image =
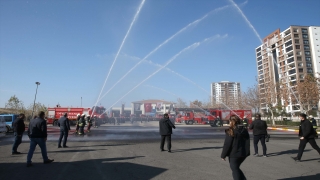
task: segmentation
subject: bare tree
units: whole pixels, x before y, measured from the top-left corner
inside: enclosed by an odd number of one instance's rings
[[[260,96],[259,89],[257,84],[256,84],[252,87],[248,87],[247,91],[241,93],[241,96],[239,106],[243,108],[247,108],[254,109],[255,114],[256,113],[260,111],[260,105],[261,101],[260,100]]]
[[[190,103],[190,107],[202,107],[202,102],[198,100],[196,100]]]
[[[279,100],[279,95],[277,91],[278,88],[279,90],[279,85],[272,82],[267,82],[269,83],[265,83],[264,88],[264,89],[261,88],[260,92],[261,100],[261,104],[266,106],[266,108],[270,111],[267,111],[271,113],[272,125],[275,125],[274,117],[274,113],[276,112],[278,106]]]
[[[304,80],[297,83],[295,87],[296,90],[299,96],[298,95],[300,106],[300,108],[307,113],[318,104],[320,97],[320,90],[319,85],[316,78],[314,76],[310,75],[305,75],[305,76]]]
[[[180,98],[179,99],[178,97],[177,102],[175,106],[177,108],[187,108],[188,107],[187,103]]]

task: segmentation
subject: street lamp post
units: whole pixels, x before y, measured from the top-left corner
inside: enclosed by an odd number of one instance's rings
[[[35,97],[34,102],[32,114],[31,118],[33,118],[34,111],[36,98],[38,86],[39,84],[40,86],[40,82],[36,82],[35,84],[37,85]]]

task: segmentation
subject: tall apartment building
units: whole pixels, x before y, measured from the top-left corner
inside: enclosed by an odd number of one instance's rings
[[[213,83],[211,85],[211,90],[212,104],[222,105],[220,106],[222,107],[226,105],[230,108],[234,108],[233,109],[237,108],[239,98],[240,94],[240,83],[236,82],[223,81],[219,82]]]
[[[279,28],[263,39],[263,43],[255,49],[258,75],[259,89],[261,97],[261,109],[266,109],[266,98],[265,100],[266,90],[270,90],[270,85],[279,82],[286,83],[288,87],[297,83],[295,82],[303,81],[305,74],[312,74],[317,77],[320,70],[320,26],[290,26],[289,28],[281,32]],[[293,104],[286,104],[286,112],[296,112],[300,111],[300,106],[297,103]],[[273,91],[278,91],[274,87]]]

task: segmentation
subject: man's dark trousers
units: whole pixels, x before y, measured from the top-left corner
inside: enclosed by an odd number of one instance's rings
[[[266,155],[266,150],[267,150],[265,142],[265,135],[254,135],[254,148],[256,155],[258,152],[258,143],[260,140],[263,150],[263,155]]]
[[[20,144],[21,144],[22,140],[22,134],[20,135],[19,136],[16,132],[14,133],[15,137],[14,143],[12,148],[12,152],[17,152],[17,149]]]
[[[64,130],[60,130],[60,135],[58,147],[59,146],[60,148],[62,139],[63,137],[63,145],[65,148],[66,144],[68,135],[68,131]]]
[[[300,140],[299,149],[299,150],[298,154],[297,159],[301,160],[302,155],[307,143],[309,142],[313,149],[317,150],[317,151],[320,155],[320,149],[318,145],[317,146],[315,139],[313,138],[309,138],[311,139],[304,139]]]
[[[161,142],[160,149],[163,150],[165,142],[165,139],[167,139],[167,149],[170,150],[171,150],[171,135],[161,135]]]

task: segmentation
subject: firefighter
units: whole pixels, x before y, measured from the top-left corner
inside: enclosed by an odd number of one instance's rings
[[[77,134],[81,135],[84,135],[84,128],[86,124],[85,119],[85,114],[82,114],[80,120],[78,121],[79,129],[79,133]]]
[[[318,138],[317,129],[317,123],[313,116],[311,115],[310,114],[309,119],[312,124],[313,128],[315,132],[315,138]]]
[[[80,119],[80,114],[77,114],[76,123],[76,129],[75,133],[77,134],[79,130],[79,124],[78,123]]]
[[[246,128],[248,128],[248,120],[245,115],[244,117],[241,123],[242,123],[242,125]]]
[[[89,115],[88,117],[87,115],[87,121],[88,125],[87,128],[87,132],[90,132],[90,129],[92,125],[92,120]]]
[[[97,116],[95,115],[94,114],[92,121],[94,125],[94,129],[95,128],[99,127],[96,125],[98,124],[97,120]]]
[[[222,127],[223,125],[223,123],[219,116],[217,116],[216,120],[215,118],[216,124],[216,126]]]

